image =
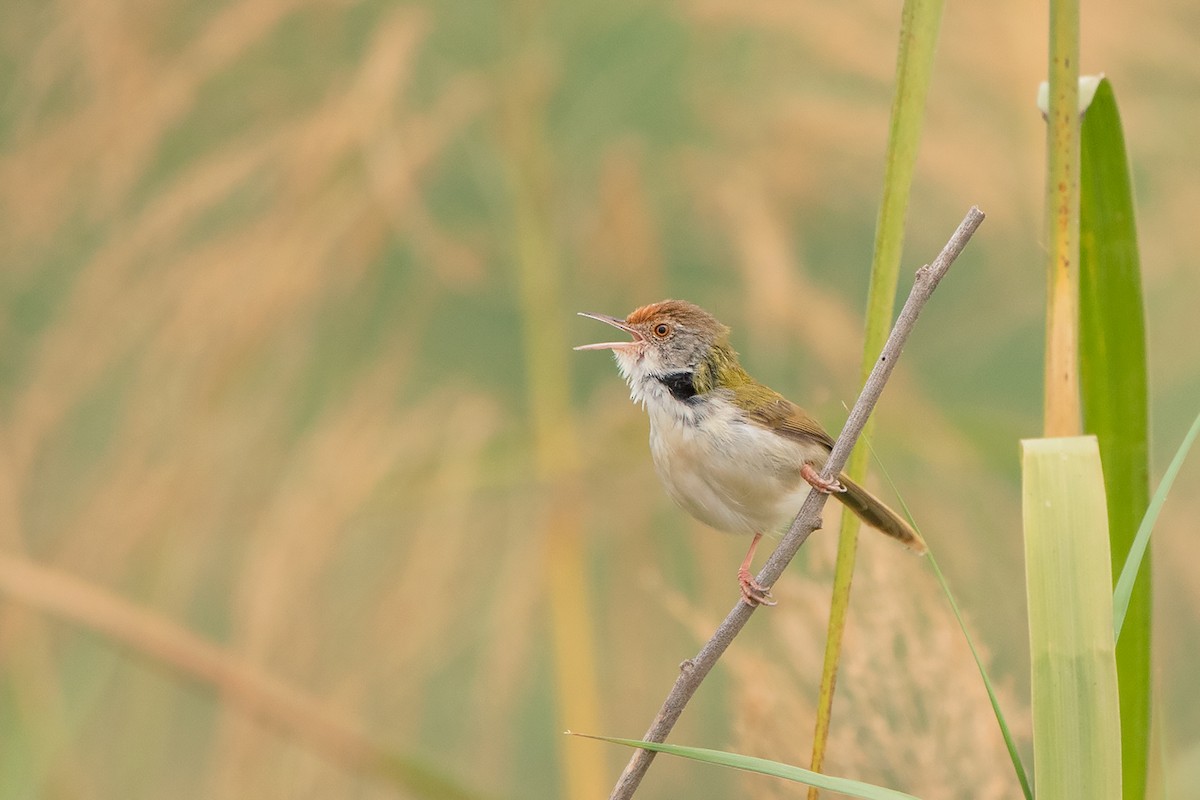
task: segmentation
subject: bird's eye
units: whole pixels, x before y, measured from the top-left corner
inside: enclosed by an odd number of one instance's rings
[[[654,327],[654,333],[659,337],[666,337],[670,332],[670,326],[665,323],[660,323]]]

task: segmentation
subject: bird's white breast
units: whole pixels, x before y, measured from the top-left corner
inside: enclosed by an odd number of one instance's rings
[[[750,534],[775,531],[795,516],[810,488],[799,473],[806,459],[821,466],[829,453],[816,442],[807,447],[749,421],[730,399],[731,393],[719,389],[684,403],[651,386],[645,386],[642,396],[650,417],[650,445],[657,472],[670,496],[689,513],[706,524],[725,532]]]

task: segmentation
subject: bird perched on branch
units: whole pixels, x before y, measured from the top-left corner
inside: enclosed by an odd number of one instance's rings
[[[845,476],[826,482],[820,475],[835,442],[806,411],[753,378],[743,369],[729,340],[730,329],[700,307],[684,301],[668,300],[640,307],[623,320],[601,314],[580,313],[629,333],[631,340],[583,345],[575,350],[612,350],[621,373],[631,389],[631,399],[645,408],[650,418],[650,446],[656,470],[670,497],[695,518],[720,531],[754,536],[737,574],[743,601],[750,605],[775,605],[770,593],[751,576],[750,565],[763,533],[778,530],[795,516],[810,488],[832,494],[867,524],[923,554],[925,542],[908,523],[874,495]]]

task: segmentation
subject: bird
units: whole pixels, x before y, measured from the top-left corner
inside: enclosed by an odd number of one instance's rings
[[[731,329],[701,307],[686,301],[669,299],[639,307],[623,319],[586,311],[579,314],[612,326],[630,335],[630,340],[580,345],[574,350],[611,350],[633,401],[645,409],[650,421],[649,443],[655,469],[670,498],[693,517],[718,531],[753,536],[737,575],[742,601],[751,606],[776,605],[771,592],[752,576],[749,570],[762,535],[777,531],[794,518],[810,489],[832,494],[867,525],[895,539],[917,553],[925,553],[926,544],[912,526],[876,496],[843,474],[830,481],[820,476],[835,442],[811,415],[779,393],[752,378],[742,366],[730,340]]]

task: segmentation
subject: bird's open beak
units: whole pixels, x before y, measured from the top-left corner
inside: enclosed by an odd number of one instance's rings
[[[627,324],[621,319],[601,314],[585,312],[579,312],[579,315],[600,321],[620,329],[628,333],[633,337],[633,341],[611,342],[598,343],[578,346],[573,350],[599,350],[603,349],[624,350],[639,346],[645,341],[644,337],[636,330]]]

